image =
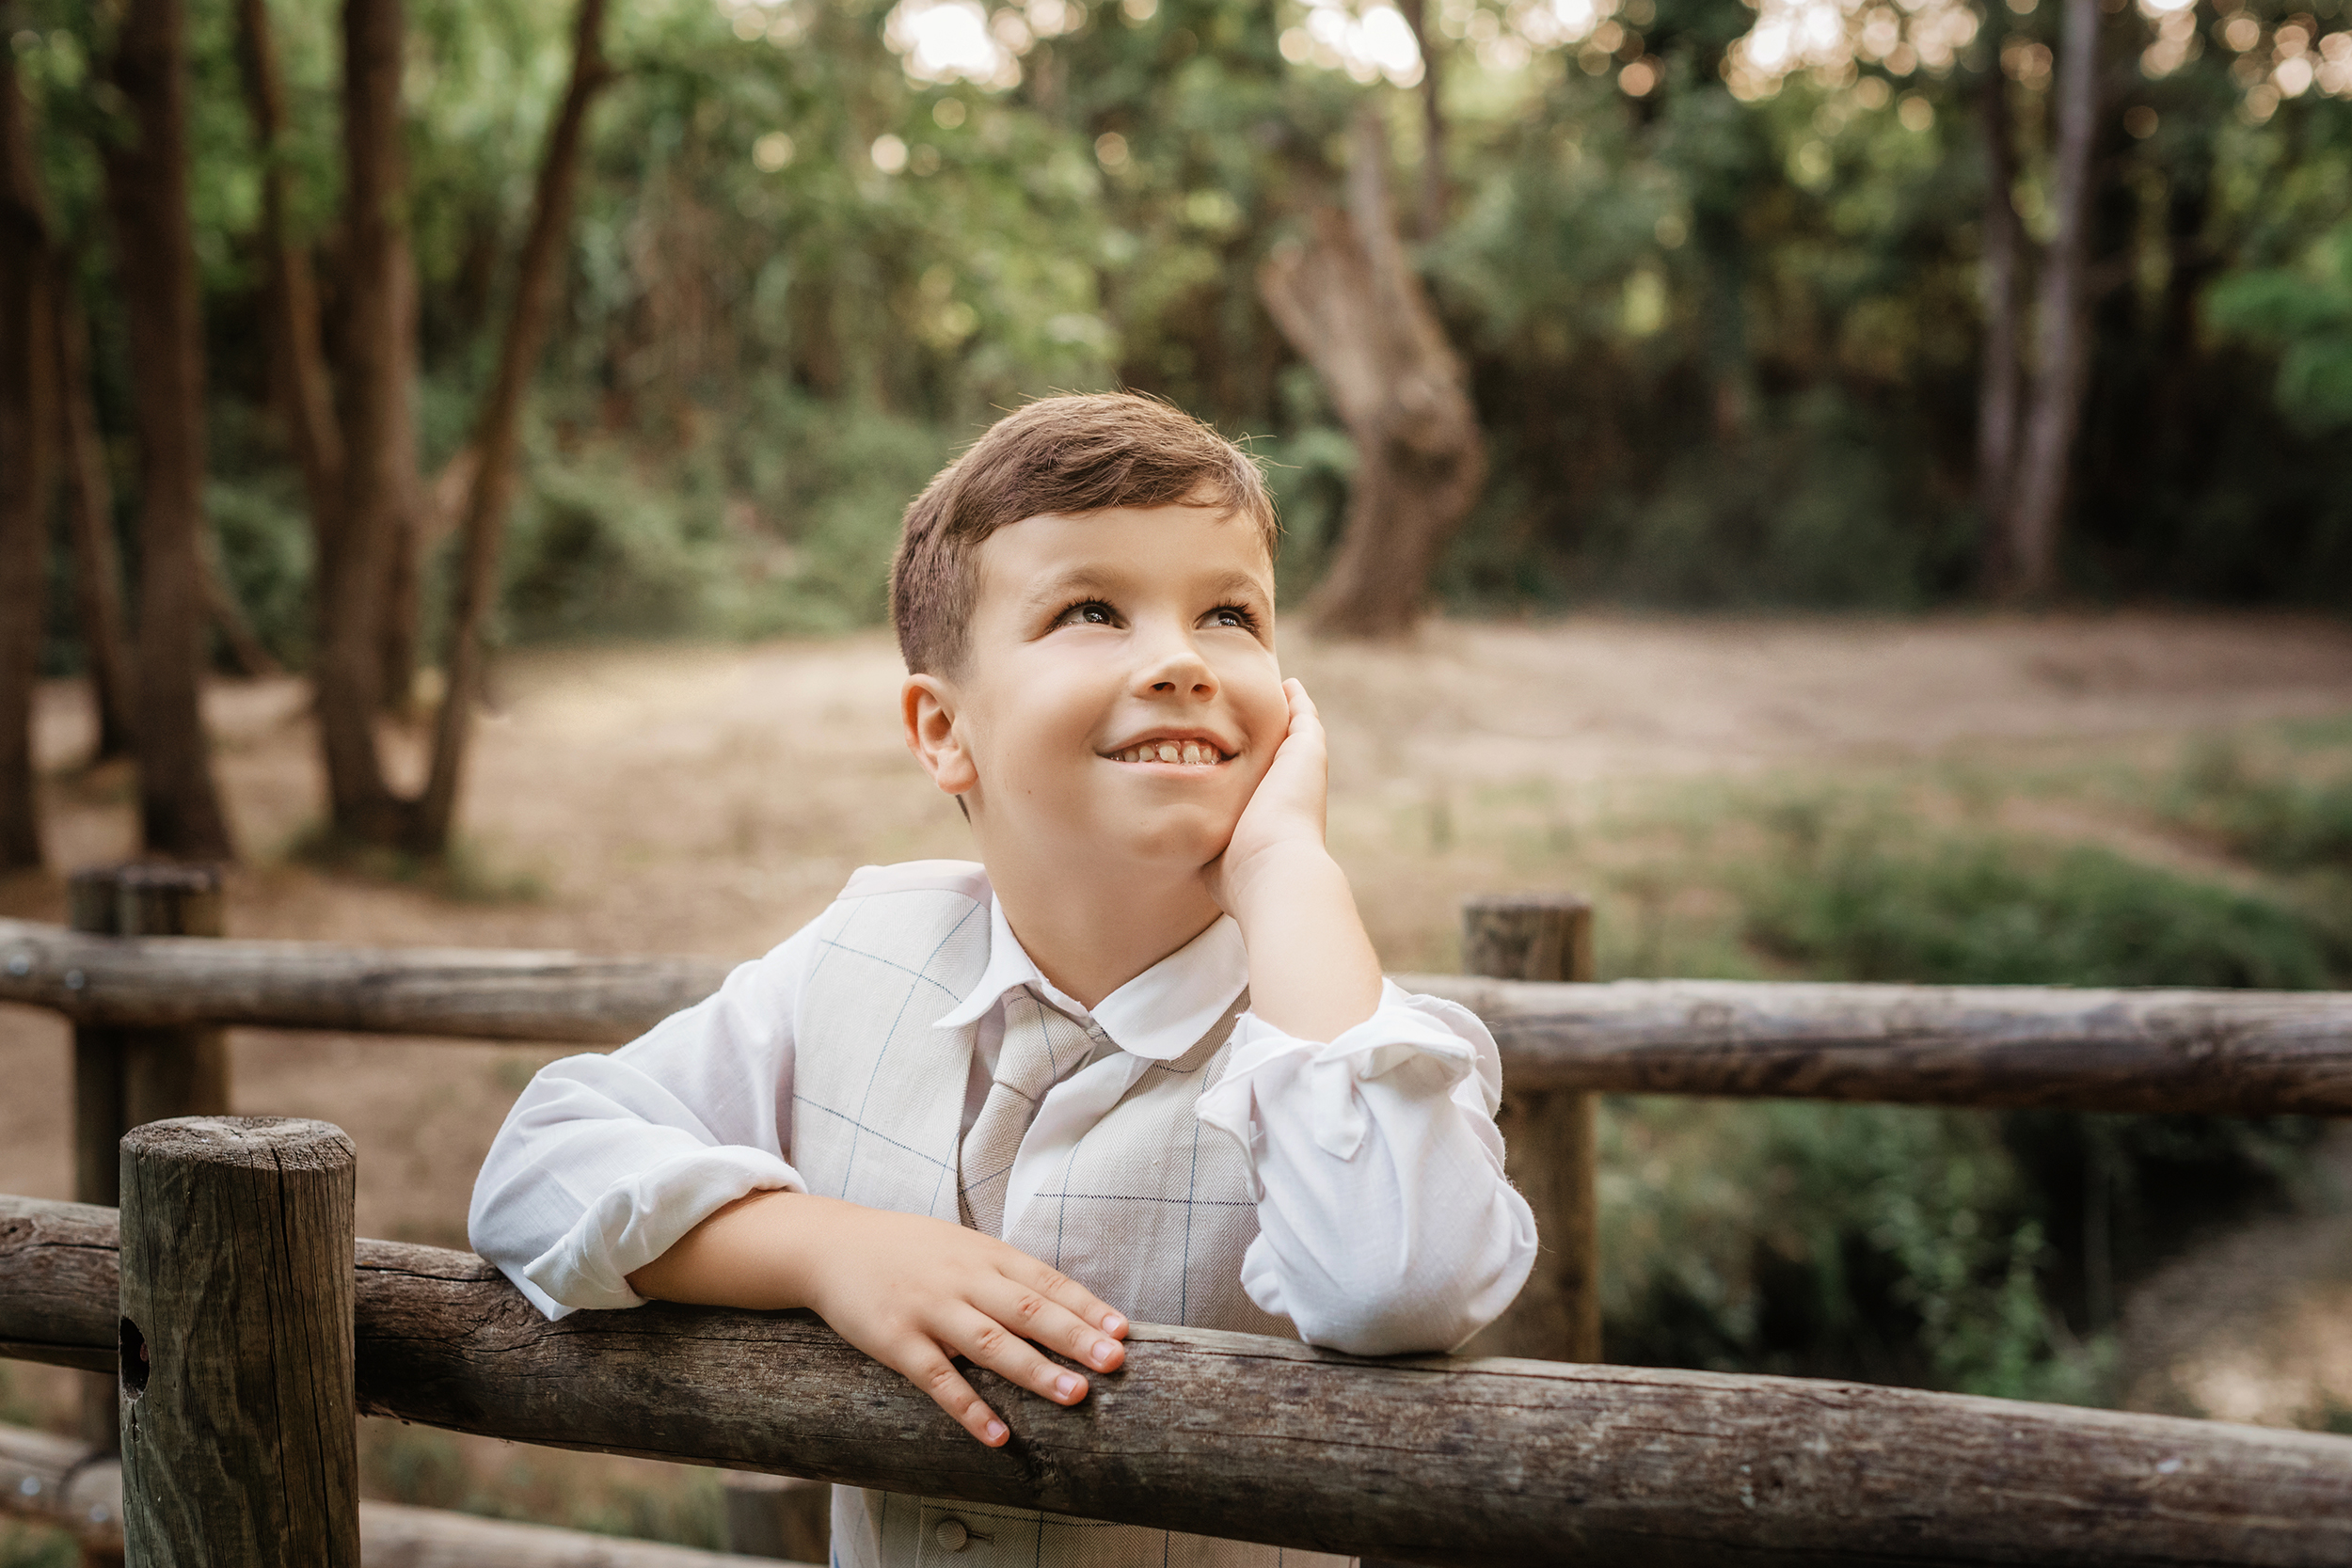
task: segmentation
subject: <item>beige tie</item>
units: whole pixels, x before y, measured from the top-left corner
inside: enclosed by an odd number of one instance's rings
[[[961,1141],[959,1162],[960,1212],[964,1224],[993,1236],[1001,1236],[1009,1173],[1022,1142],[1048,1089],[1081,1066],[1117,1048],[1105,1036],[1043,1003],[1028,987],[1007,993],[1005,1028],[991,1088],[975,1123]]]

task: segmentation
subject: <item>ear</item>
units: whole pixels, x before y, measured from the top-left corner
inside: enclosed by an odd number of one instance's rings
[[[913,674],[904,681],[901,690],[902,729],[908,747],[943,792],[961,797],[977,784],[977,768],[957,727],[958,696],[952,684],[931,674]]]

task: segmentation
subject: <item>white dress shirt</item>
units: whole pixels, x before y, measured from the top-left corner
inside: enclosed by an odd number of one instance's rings
[[[1384,983],[1378,1010],[1328,1043],[1296,1039],[1243,1012],[1224,1075],[1200,1096],[1196,1116],[1241,1141],[1254,1172],[1261,1231],[1240,1262],[1243,1289],[1263,1310],[1288,1317],[1307,1341],[1362,1354],[1452,1349],[1502,1311],[1527,1277],[1536,1250],[1533,1214],[1502,1176],[1502,1146],[1492,1118],[1502,1086],[1499,1057],[1489,1031],[1466,1008]],[[816,950],[813,923],[762,958],[737,967],[718,992],[610,1055],[583,1054],[549,1064],[525,1088],[495,1141],[475,1186],[469,1226],[473,1243],[547,1315],[641,1305],[626,1275],[659,1258],[716,1209],[756,1189],[808,1190],[789,1161],[796,1004]],[[1025,986],[1068,1015],[1097,1023],[1120,1051],[1067,1075],[1048,1091],[1017,1153],[1007,1191],[1006,1230],[1055,1164],[1153,1062],[1175,1059],[1196,1044],[1248,985],[1247,956],[1237,925],[1228,917],[1088,1010],[1048,981],[1024,951],[992,897],[990,956],[978,984],[936,1026],[977,1025],[962,1122],[968,1132],[985,1099],[1003,1036],[1006,994]]]

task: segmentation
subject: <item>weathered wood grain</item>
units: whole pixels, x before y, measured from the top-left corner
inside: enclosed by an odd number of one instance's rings
[[[729,965],[690,958],[596,958],[561,952],[361,948],[308,942],[85,937],[42,924],[0,920],[0,1000],[54,1008],[76,1022],[159,1027],[199,1023],[596,1044],[623,1044],[665,1016],[715,991]]]
[[[37,1361],[113,1374],[117,1367],[119,1280],[117,1210],[0,1195],[0,1357]]]
[[[366,1568],[789,1568],[773,1558],[713,1552],[551,1527],[490,1520],[437,1510],[363,1500],[358,1507],[359,1549]],[[119,1554],[123,1546],[119,1461],[83,1442],[0,1425],[0,1513],[69,1531],[84,1549]]]
[[[225,1032],[214,1027],[143,1028],[87,1023],[73,1029],[73,1119],[74,1197],[85,1203],[112,1206],[119,1202],[119,1139],[134,1125],[178,1117],[226,1114],[230,1108],[229,1062]],[[215,866],[169,863],[135,863],[79,869],[69,879],[69,921],[73,929],[93,935],[220,938],[226,930],[221,872]],[[109,1373],[83,1379],[81,1436],[109,1453],[119,1441],[116,1379]],[[103,1553],[85,1553],[85,1568],[102,1568]]]
[[[1400,985],[1464,1002],[1496,1030],[1509,1083],[1522,1088],[2233,1115],[2352,1115],[2352,994],[1678,981],[1564,986],[1454,975],[1398,974]],[[0,920],[0,1000],[53,1008],[78,1022],[162,1026],[198,1023],[617,1045],[716,989],[729,966],[702,958],[600,958],[552,952],[353,948],[312,943],[86,937],[40,924]]]
[[[1508,1078],[1497,1120],[1504,1139],[1507,1176],[1529,1203],[1536,1224],[1539,1248],[1534,1271],[1510,1307],[1467,1346],[1468,1354],[1590,1362],[1602,1360],[1595,1098],[1587,1091],[1526,1085]],[[1463,903],[1463,966],[1470,974],[1502,980],[1588,983],[1594,979],[1594,912],[1590,901],[1572,894],[1475,895]]]
[[[2352,993],[2219,991],[1701,981],[1621,981],[1591,986],[1498,982],[1469,975],[1396,975],[1405,987],[1452,998],[1477,1012],[1496,1034],[1510,1085],[1596,1091],[2163,1113],[2352,1116]]]
[[[127,1560],[139,1564],[219,1564],[246,1568],[359,1568],[353,1361],[353,1219],[357,1153],[342,1132],[322,1121],[265,1117],[182,1117],[138,1126],[122,1137],[119,1285],[120,1428]]]
[[[760,1314],[660,1306],[545,1322],[481,1259],[438,1249],[368,1241],[358,1245],[358,1382],[363,1410],[516,1440],[763,1470],[1416,1561],[1747,1568],[1761,1564],[2340,1564],[2352,1560],[2352,1439],[1828,1382],[1527,1361],[1357,1360],[1271,1338],[1137,1325],[1127,1367],[1069,1411],[978,1378],[1016,1428],[1005,1450],[981,1449],[914,1389],[803,1314]],[[96,1253],[86,1210],[0,1199],[0,1341],[103,1349],[113,1329],[88,1307],[36,1321],[16,1308],[18,1263],[42,1247]],[[79,1276],[92,1287],[112,1284],[90,1258]]]

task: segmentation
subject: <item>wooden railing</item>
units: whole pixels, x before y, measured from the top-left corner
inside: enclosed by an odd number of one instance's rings
[[[1358,1360],[1276,1338],[1136,1324],[1126,1367],[1072,1410],[1027,1399],[977,1372],[981,1392],[1017,1412],[1018,1437],[1002,1450],[982,1449],[910,1386],[804,1315],[659,1307],[545,1321],[480,1258],[436,1248],[361,1241],[355,1284],[356,1404],[360,1411],[521,1441],[782,1472],[981,1503],[1008,1504],[1283,1544],[1435,1563],[1741,1564],[1836,1561],[2340,1564],[2352,1560],[2352,1438],[1819,1381],[1513,1360]],[[87,1206],[0,1198],[0,1351],[99,1370],[114,1366],[121,1319],[115,1213]]]
[[[1515,1088],[2224,1115],[2352,1115],[2352,994],[1671,980],[1576,984],[1497,980],[1467,975],[1398,974],[1400,985],[1459,1001],[1482,1017],[1499,1040],[1506,1080]],[[113,1028],[254,1027],[490,1040],[618,1045],[716,990],[728,965],[692,958],[602,958],[564,952],[391,949],[287,942],[87,936],[49,926],[0,919],[0,1000],[49,1008],[84,1026]]]
[[[1000,1453],[978,1449],[920,1396],[805,1316],[654,1307],[546,1323],[479,1258],[361,1241],[356,1280],[357,1408],[459,1430],[1416,1561],[1735,1561],[2352,1562],[2352,1440],[1851,1385],[1505,1359],[1363,1362],[1278,1340],[1138,1325],[1128,1367],[1074,1411],[1025,1401],[1020,1440]],[[1597,1357],[1589,1192],[1590,1094],[1621,1091],[2122,1111],[2352,1115],[2352,995],[1696,982],[1566,983],[1404,974],[1402,984],[1465,1003],[1495,1031],[1517,1111],[1514,1177],[1536,1197],[1556,1298],[1529,1324],[1563,1358]],[[485,1039],[616,1044],[715,990],[727,967],[713,960],[360,947],[80,931],[0,920],[0,999],[53,1009],[75,1022],[80,1075],[114,1087],[80,1104],[84,1166],[98,1167],[135,1109],[218,1086],[154,1064],[201,1058],[206,1031],[234,1026]],[[0,1198],[0,1353],[113,1372],[120,1311],[111,1209]],[[1466,952],[1500,974],[1589,974],[1589,917],[1574,900],[1499,900],[1473,910]],[[144,882],[118,880],[106,903],[77,879],[77,924],[121,931],[199,929]],[[1581,1184],[1523,1164],[1530,1154],[1557,1164],[1583,1161]],[[90,1168],[78,1190],[113,1196],[113,1170]]]

